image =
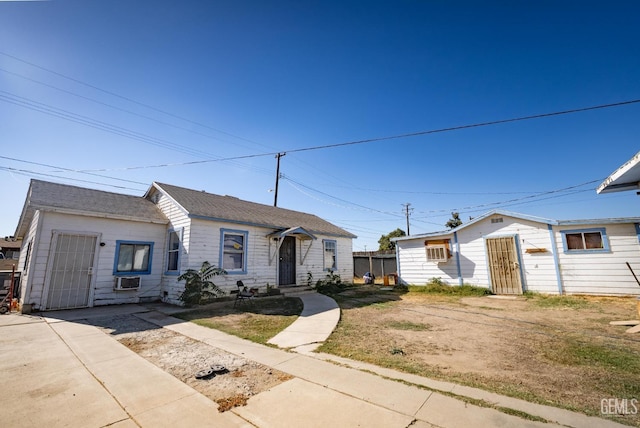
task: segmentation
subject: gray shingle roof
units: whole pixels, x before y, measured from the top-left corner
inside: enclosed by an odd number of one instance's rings
[[[16,232],[17,237],[24,236],[36,210],[71,212],[76,212],[91,216],[97,216],[126,219],[160,223],[167,223],[168,221],[155,204],[142,197],[109,192],[31,179],[31,183]]]
[[[223,196],[161,183],[153,183],[173,199],[188,212],[191,217],[198,217],[215,220],[225,221],[276,229],[287,229],[291,227],[300,226],[312,233],[344,237],[355,238],[353,234],[314,215],[297,211],[246,201],[230,196]]]

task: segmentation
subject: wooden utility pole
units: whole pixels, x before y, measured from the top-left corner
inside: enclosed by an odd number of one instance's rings
[[[408,208],[412,205],[410,203],[402,204],[402,206],[406,209],[404,209],[406,217],[407,235],[408,236],[410,236],[410,224],[409,220],[410,212],[410,208]],[[412,208],[411,211],[413,210]]]
[[[282,153],[277,153],[275,157],[276,157],[277,161],[277,166],[276,175],[275,188],[274,207],[277,207],[278,192],[278,188],[280,175],[280,158],[286,155],[285,151]]]

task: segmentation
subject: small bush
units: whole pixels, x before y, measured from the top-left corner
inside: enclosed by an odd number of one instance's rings
[[[429,283],[424,286],[409,286],[409,291],[442,295],[473,296],[478,296],[491,295],[492,293],[490,289],[466,284],[459,286],[452,286],[445,283],[439,278],[433,278]]]
[[[316,284],[316,290],[320,293],[328,295],[334,294],[338,293],[342,291],[346,288],[346,284],[342,283],[340,275],[330,271],[323,280],[318,280]]]

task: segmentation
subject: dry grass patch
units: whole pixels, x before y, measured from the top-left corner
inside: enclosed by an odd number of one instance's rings
[[[474,290],[466,290],[462,296],[447,292],[434,294],[421,291],[382,291],[377,287],[358,287],[335,296],[342,310],[341,322],[319,351],[329,353],[415,374],[463,384],[539,403],[552,405],[599,416],[601,400],[611,398],[627,399],[640,398],[640,335],[625,334],[626,327],[610,326],[608,321],[636,318],[636,299],[575,296],[551,296],[529,295],[510,300],[474,295]],[[636,415],[613,417],[618,422],[640,426],[640,417]]]

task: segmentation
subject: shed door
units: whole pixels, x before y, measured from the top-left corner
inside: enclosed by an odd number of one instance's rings
[[[514,237],[502,237],[498,238],[488,238],[486,241],[487,253],[493,294],[522,294],[521,270],[519,265]]]
[[[296,256],[296,250],[295,246],[296,242],[296,238],[291,236],[286,236],[283,240],[279,254],[279,285],[296,285],[296,268],[295,264]]]
[[[46,304],[46,309],[63,309],[85,307],[89,306],[89,299],[97,237],[93,235],[67,234],[55,234],[52,245],[53,258],[48,285],[48,298]]]

